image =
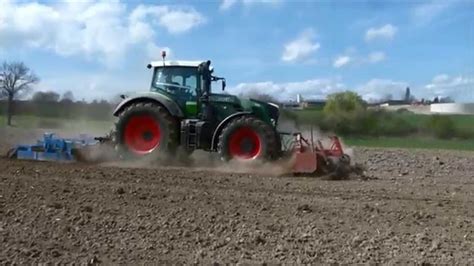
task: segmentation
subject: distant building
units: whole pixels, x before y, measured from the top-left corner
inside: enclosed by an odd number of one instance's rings
[[[303,100],[301,94],[297,94],[296,97],[296,101],[299,105]]]
[[[412,103],[410,101],[402,100],[388,100],[383,102],[382,102],[377,105],[379,105],[383,107],[384,106],[391,106],[404,105],[408,105]]]
[[[326,100],[304,100],[299,93],[296,98],[296,101],[291,101],[283,102],[282,105],[285,108],[292,109],[296,109],[315,108],[324,108],[325,104],[326,104]]]
[[[283,108],[290,109],[302,109],[302,107],[300,103],[293,101],[287,101],[289,102],[284,102],[281,104]]]
[[[319,108],[323,109],[326,104],[326,100],[306,100],[308,101],[303,101],[301,104],[303,108]]]

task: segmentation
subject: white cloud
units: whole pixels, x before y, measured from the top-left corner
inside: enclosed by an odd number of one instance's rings
[[[219,8],[221,10],[227,10],[229,9],[237,3],[237,0],[223,0],[220,5]]]
[[[374,101],[379,100],[385,98],[390,95],[395,99],[400,99],[404,95],[405,89],[410,85],[406,82],[402,81],[395,81],[387,79],[372,79],[367,82],[363,84],[358,86],[356,90],[365,100],[370,101]]]
[[[25,47],[42,49],[52,51],[63,56],[79,55],[91,59],[95,59],[108,65],[116,65],[132,47],[144,47],[159,46],[155,43],[156,29],[159,25],[172,34],[183,33],[205,22],[205,18],[192,8],[151,5],[140,5],[129,12],[125,3],[117,2],[60,2],[56,4],[23,3],[0,0],[2,7],[0,11],[0,47],[9,48]]]
[[[171,33],[181,33],[189,31],[192,28],[204,23],[206,20],[202,15],[192,8],[180,10],[173,10],[169,7],[164,7],[164,11],[163,9],[160,16],[160,13],[155,14],[160,17],[159,20],[159,24],[167,29]]]
[[[355,49],[348,49],[345,54],[337,56],[333,61],[333,67],[338,68],[345,67],[350,65],[355,66],[360,66],[368,64],[375,64],[380,62],[386,59],[385,53],[380,51],[374,51],[367,55],[359,55]]]
[[[245,6],[249,6],[257,4],[277,5],[278,4],[282,2],[284,0],[222,0],[221,5],[220,3],[219,9],[223,11],[228,10],[233,7],[238,3],[240,2],[241,3]]]
[[[247,5],[256,4],[277,4],[282,2],[284,0],[242,0],[243,4]]]
[[[452,0],[448,1],[440,1],[432,0],[415,6],[412,11],[412,15],[415,23],[419,25],[424,25],[430,22],[434,19],[440,15],[446,10],[452,6],[456,1]]]
[[[283,83],[275,83],[271,81],[251,83],[241,83],[236,86],[229,89],[230,92],[235,93],[247,93],[252,92],[263,93],[274,96],[279,100],[285,100],[296,99],[296,95],[299,94],[303,95],[307,99],[324,99],[327,95],[336,92],[343,91],[347,88],[339,79],[333,78],[324,78],[320,79],[313,79],[304,81]]]
[[[185,32],[206,22],[206,18],[194,9],[189,7],[176,7],[152,5],[151,6],[139,5],[131,12],[129,20],[133,23],[151,21],[151,24],[146,24],[149,26],[156,24],[166,28],[169,33],[176,34]]]
[[[445,74],[441,74],[436,76],[432,80],[432,82],[424,86],[424,87],[429,94],[433,96],[449,96],[457,100],[462,101],[473,100],[474,94],[474,77],[472,76],[460,75],[451,77]]]
[[[386,56],[384,52],[376,51],[375,52],[371,52],[368,56],[368,62],[371,63],[377,63],[382,61],[385,60]]]
[[[365,36],[365,40],[367,41],[371,41],[379,39],[392,40],[396,34],[398,30],[397,27],[394,26],[390,24],[386,24],[378,28],[370,28],[366,31]]]
[[[433,78],[432,83],[437,84],[439,84],[445,82],[449,80],[449,76],[446,74],[441,74],[437,75]]]
[[[342,67],[350,63],[351,61],[351,57],[347,56],[339,56],[334,60],[333,65],[333,67],[338,68]]]
[[[295,62],[304,60],[308,58],[311,54],[315,52],[320,48],[320,44],[318,42],[314,42],[315,34],[312,29],[308,29],[303,31],[298,38],[288,43],[284,46],[284,50],[281,59],[287,62]]]

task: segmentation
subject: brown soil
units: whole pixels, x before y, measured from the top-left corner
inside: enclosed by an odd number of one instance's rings
[[[373,149],[355,149],[356,160],[366,165],[368,180],[327,181],[316,178],[271,176],[260,173],[232,173],[227,169],[194,169],[179,167],[163,167],[135,168],[130,165],[91,165],[75,163],[65,164],[0,159],[0,264],[60,263],[77,262],[82,263],[133,264],[150,262],[159,263],[286,263],[352,263],[371,262],[394,263],[474,263],[474,153]]]

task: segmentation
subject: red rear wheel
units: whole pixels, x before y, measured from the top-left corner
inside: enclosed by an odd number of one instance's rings
[[[177,120],[169,114],[167,110],[159,104],[151,102],[137,102],[128,105],[119,115],[114,134],[112,134],[114,142],[119,153],[122,158],[131,158],[129,159],[144,157],[153,158],[159,155],[169,155],[174,153],[178,144],[178,137],[179,139]]]
[[[270,125],[259,119],[253,116],[242,116],[231,120],[223,129],[219,136],[219,140],[217,145],[217,149],[222,159],[227,161],[232,159],[245,160],[271,160],[278,157],[280,150],[280,143],[274,128]]]
[[[152,115],[146,114],[141,115],[136,115],[129,118],[127,123],[126,123],[124,135],[124,141],[127,146],[129,150],[137,154],[145,154],[149,153],[158,148],[160,144],[161,134],[161,130],[159,122]]]
[[[236,129],[234,133],[230,135],[229,142],[229,152],[232,158],[245,159],[253,159],[259,156],[262,150],[262,143],[258,134],[252,128],[248,127],[244,127]]]

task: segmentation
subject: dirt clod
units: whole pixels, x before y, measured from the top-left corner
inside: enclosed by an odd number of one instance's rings
[[[297,211],[305,213],[313,212],[312,211],[309,205],[308,204],[305,204],[301,205],[297,207]]]

